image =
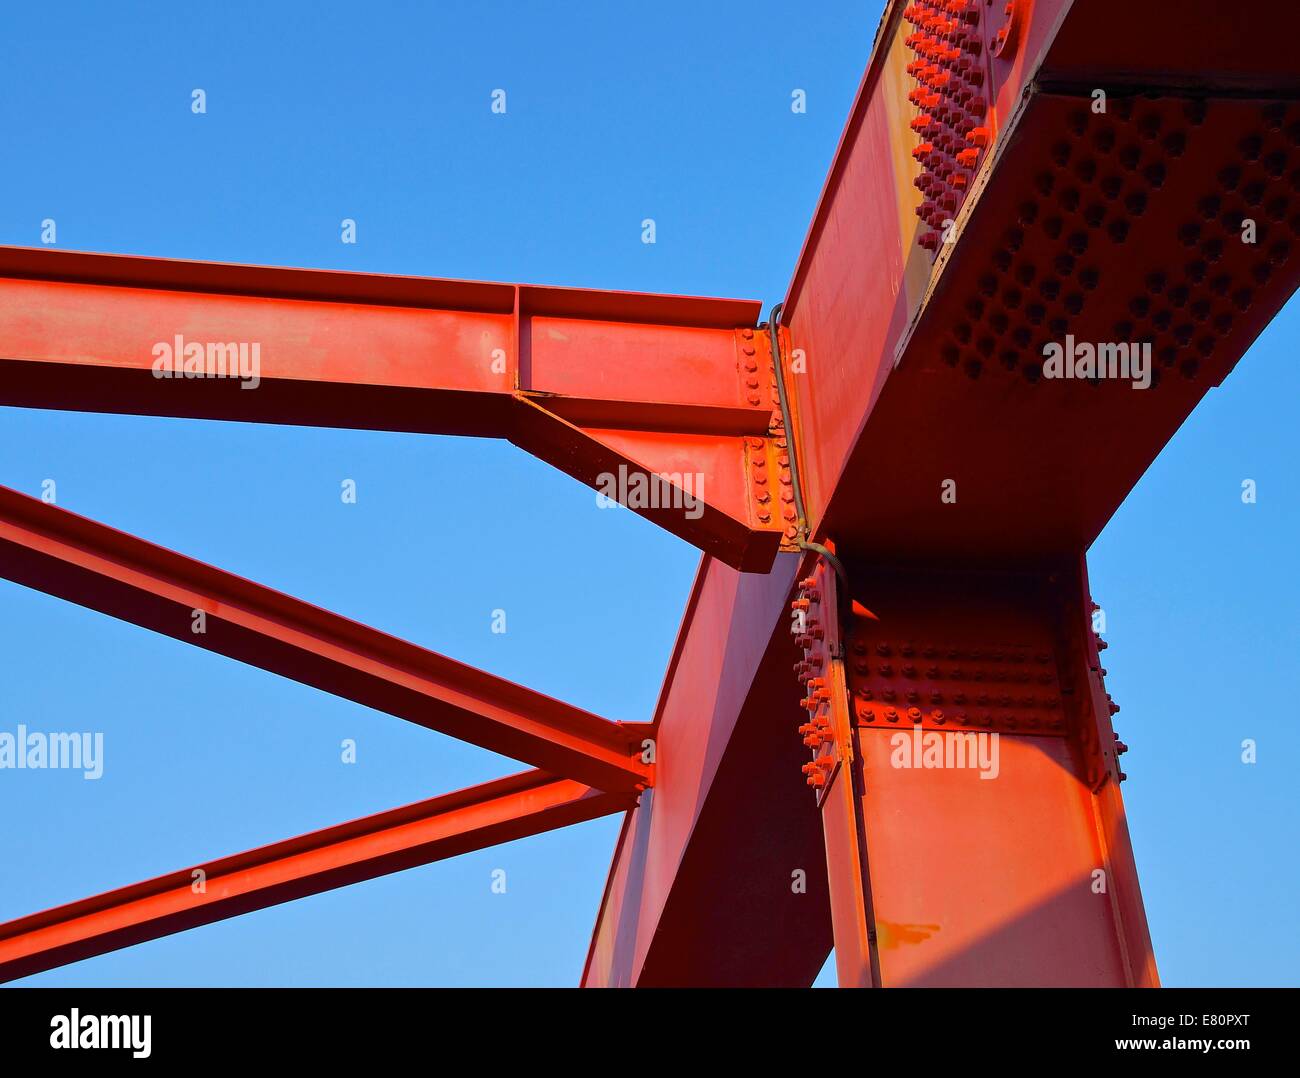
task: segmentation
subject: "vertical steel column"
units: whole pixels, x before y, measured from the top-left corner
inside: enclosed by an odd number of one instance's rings
[[[819,557],[799,584],[798,596],[791,605],[797,644],[803,648],[803,657],[795,670],[807,693],[802,702],[809,719],[798,729],[814,758],[803,767],[807,784],[815,790],[821,815],[827,858],[827,873],[838,982],[841,987],[880,987],[880,978],[862,812],[862,771],[850,707],[840,615],[840,582],[826,559]]]
[[[1026,571],[921,570],[849,563],[852,581],[871,597],[873,613],[835,600],[837,578],[822,565],[802,581],[793,615],[802,620],[800,672],[810,719],[799,729],[814,758],[803,768],[819,799],[825,838],[839,980],[845,986],[1063,985],[1146,986],[1157,981],[1119,790],[1118,745],[1086,606],[1086,583],[1077,565]]]

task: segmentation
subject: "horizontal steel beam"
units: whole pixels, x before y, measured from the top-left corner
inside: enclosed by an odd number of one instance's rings
[[[531,771],[363,818],[141,882],[0,925],[0,982],[9,980],[255,910],[628,809],[635,803],[635,795],[606,793],[585,784]]]
[[[627,506],[736,568],[766,570],[790,524],[781,511],[777,484],[784,477],[771,357],[764,334],[755,332],[758,303],[210,263],[0,246],[0,405],[504,438],[580,480],[608,491],[608,475],[666,476],[667,485],[642,498],[626,483]]]
[[[536,766],[613,791],[632,791],[648,782],[648,768],[639,761],[640,739],[636,726],[615,723],[483,671],[12,490],[0,486],[0,576],[208,650],[213,651]]]

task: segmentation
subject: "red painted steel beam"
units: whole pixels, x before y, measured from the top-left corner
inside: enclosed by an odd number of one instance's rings
[[[1115,1],[1014,0],[1006,6],[950,1],[891,5],[786,301],[789,344],[807,359],[807,377],[790,372],[811,525],[838,544],[863,602],[880,605],[880,631],[913,637],[988,619],[978,562],[1049,584],[1062,573],[1067,590],[997,623],[1017,647],[1047,632],[1049,674],[1082,694],[1061,733],[1009,733],[1014,777],[974,802],[946,777],[907,788],[865,773],[887,767],[865,725],[838,740],[850,812],[825,826],[837,946],[866,958],[846,983],[972,983],[993,966],[997,983],[1042,983],[1033,947],[1075,934],[1097,946],[1051,953],[1062,983],[1152,983],[1155,976],[1123,816],[1094,644],[1083,643],[1081,552],[1195,403],[1229,369],[1296,284],[1287,193],[1298,79],[1278,45],[1260,50],[1220,6],[1193,0],[1171,25],[1144,10],[1134,59],[1092,64],[1099,34],[1130,22]],[[86,407],[159,412],[162,387],[148,382],[137,350],[169,321],[225,341],[233,324],[265,329],[293,361],[268,370],[271,397],[243,401],[235,384],[170,399],[160,413],[359,426],[357,403],[440,430],[507,435],[584,479],[613,460],[684,473],[704,459],[718,511],[692,540],[734,566],[764,569],[783,524],[756,529],[758,475],[780,458],[766,365],[750,325],[723,318],[734,360],[706,365],[711,375],[734,370],[741,382],[695,410],[685,394],[608,391],[602,358],[617,353],[617,378],[656,378],[621,327],[660,321],[637,301],[584,299],[505,286],[292,276],[296,271],[43,260],[14,253],[0,296],[0,352],[12,403],[49,407],[57,373],[74,373]],[[790,870],[807,870],[808,832],[792,824],[779,843],[736,810],[762,783],[762,821],[807,819],[787,809],[806,787],[779,784],[781,692],[774,677],[790,568],[735,579],[710,559],[674,658],[657,722],[664,796],[645,799],[623,833],[593,943],[585,984],[800,982],[824,953],[824,900],[787,919]],[[1079,383],[1047,386],[1033,377],[1039,330],[1151,341],[1167,377],[1144,397]],[[1045,851],[1061,881],[1100,859],[1119,891],[1103,904],[986,890],[999,871],[1032,890],[1033,849]],[[961,836],[974,818],[993,828],[978,917],[960,903],[982,835]],[[1264,211],[1264,248],[1239,251],[1214,232],[1258,205]],[[686,344],[663,367],[694,393],[695,346]],[[486,351],[502,349],[513,384],[481,383]],[[1277,42],[1292,39],[1294,8],[1279,4],[1264,15]],[[349,355],[345,336],[365,324],[379,359]],[[1089,83],[1112,89],[1116,110],[1091,120]],[[744,912],[718,917],[717,864]],[[431,382],[425,360],[435,339],[455,345]],[[924,873],[912,871],[913,820],[923,821]],[[856,855],[858,896],[842,905],[844,866]],[[848,676],[826,689],[841,715],[849,711]],[[777,968],[764,968],[763,937],[786,943]],[[35,300],[63,316],[44,329],[29,316]],[[981,654],[1009,642],[982,639],[953,648]],[[937,598],[925,581],[942,573],[957,583]],[[939,498],[939,478],[957,478],[957,501]],[[675,311],[676,329],[699,328],[699,319]],[[337,387],[365,368],[352,396]],[[887,962],[878,951],[894,946],[908,957]]]
[[[839,982],[855,986],[1156,986],[1158,979],[1119,791],[1121,746],[1114,731],[1080,563],[1016,571],[901,569],[845,558],[849,578],[872,595],[871,615],[832,616],[839,579],[822,564],[799,589],[809,615],[827,628],[825,639],[804,641],[810,719],[801,731],[811,751],[807,764],[824,821]]]
[[[629,507],[732,565],[759,570],[768,567],[789,524],[779,494],[785,470],[767,338],[754,330],[759,305],[748,302],[192,262],[0,247],[0,405],[508,438],[522,448],[603,491],[602,475],[666,476],[668,485],[643,498],[627,485]],[[245,346],[243,377],[158,377],[179,354],[198,346],[191,373],[214,369],[228,354],[209,344]]]
[[[1293,190],[1300,76],[1288,51],[1300,13],[1291,3],[1268,3],[1249,20],[1212,0],[1167,7],[1109,0],[923,4],[891,2],[785,301],[786,357],[800,352],[806,374],[789,369],[798,456],[813,535],[833,540],[849,567],[850,597],[879,612],[881,625],[834,624],[890,646],[926,637],[971,658],[1047,634],[1050,675],[1075,690],[1061,731],[1006,733],[1006,774],[962,788],[953,773],[893,769],[880,731],[844,734],[833,817],[823,816],[836,947],[843,984],[1157,983],[1119,787],[1114,734],[1087,611],[1082,552],[1199,399],[1225,375],[1296,286]],[[786,592],[748,577],[734,591],[706,589],[691,613],[661,699],[662,783],[631,817],[615,857],[584,984],[658,984],[656,956],[683,954],[669,981],[752,984],[772,972],[722,928],[722,948],[692,951],[692,925],[718,902],[700,868],[733,837],[744,855],[728,863],[727,890],[746,896],[737,915],[746,932],[775,924],[781,900],[769,883],[791,850],[771,856],[746,838],[776,816],[802,821],[790,798],[814,799],[795,768],[783,784],[771,769],[808,713],[768,686],[769,709],[750,708],[743,687],[763,683],[786,633]],[[1094,340],[1151,341],[1163,379],[1150,391],[1031,379],[1042,329]],[[826,952],[815,936],[772,939],[783,983],[798,984]],[[1252,210],[1272,233],[1262,246],[1231,248],[1223,215]],[[673,699],[697,694],[707,734],[668,724]],[[980,596],[992,581],[1010,596],[1028,580],[1041,591],[1010,614]],[[735,770],[760,777],[739,796],[718,799]],[[840,716],[856,715],[846,682],[827,689]],[[1094,119],[1092,90],[1107,89],[1113,109]],[[918,242],[951,221],[952,244]],[[956,502],[941,499],[945,478],[957,480]],[[1107,891],[1091,890],[1096,869],[1106,872]],[[971,640],[945,640],[962,625]]]
[[[241,661],[561,775],[617,792],[634,791],[649,783],[649,768],[641,762],[638,726],[611,721],[252,582],[6,488],[0,487],[0,576],[179,640]],[[196,613],[207,620],[202,633],[194,631]]]
[[[1017,0],[1008,6],[958,5],[976,18],[954,17],[960,44],[935,22],[935,3],[891,3],[786,298],[783,318],[809,373],[791,376],[802,475],[812,529],[878,558],[1014,564],[1018,559],[1072,554],[1086,548],[1197,403],[1223,379],[1300,283],[1300,219],[1295,212],[1300,121],[1300,72],[1281,44],[1300,31],[1300,7],[1282,0],[1264,4],[1248,19],[1212,0],[1167,7],[1107,1]],[[1068,338],[1082,344],[1150,345],[1154,385],[1134,391],[1130,379],[1043,378],[1044,347]],[[999,51],[996,38],[1013,21],[1013,47]],[[940,499],[941,483],[955,482],[956,500]],[[1255,243],[1242,243],[1245,220],[1255,222]]]
[[[770,574],[742,574],[706,557],[701,564],[665,679],[655,716],[656,782],[629,816],[618,843],[583,976],[583,986],[807,987],[813,982],[832,946],[825,863],[818,814],[799,773],[804,751],[791,727],[802,691],[789,666],[797,656],[789,637],[786,605],[798,558],[783,554]]]
[[[957,2],[892,4],[785,304],[791,344],[806,354],[809,377],[794,380],[796,428],[813,529],[834,540],[869,620],[819,606],[838,582],[819,580],[799,595],[847,644],[843,651],[803,650],[813,718],[809,764],[823,810],[840,982],[855,985],[1156,985],[1158,980],[1119,789],[1122,773],[1090,615],[1083,552],[1203,395],[1219,384],[1300,282],[1294,197],[1300,73],[1278,45],[1256,52],[1253,35],[1227,7],[1196,2],[1169,13],[1149,4],[1135,20],[1129,4],[1016,0],[1004,8]],[[1136,390],[1139,373],[1090,381],[1045,378],[1045,348],[1069,340],[1150,348],[1152,385]],[[980,738],[1002,750],[987,779],[960,765],[919,766],[920,753]],[[1300,28],[1294,4],[1253,13],[1285,38]],[[1114,58],[1097,43],[1118,25],[1134,35]],[[1259,230],[1257,243],[1241,242],[1247,219]]]
[[[636,802],[634,793],[607,793],[583,783],[530,771],[370,816],[168,874],[76,902],[0,924],[0,981],[6,981],[234,916],[628,809]]]

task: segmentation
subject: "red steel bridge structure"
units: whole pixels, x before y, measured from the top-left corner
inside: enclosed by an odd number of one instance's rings
[[[1025,985],[1156,986],[1158,978],[1125,818],[1119,742],[1092,619],[1085,550],[1202,396],[1219,384],[1295,289],[1300,271],[1300,6],[1263,0],[1247,9],[1213,0],[897,0],[889,5],[783,305],[764,323],[754,302],[217,264],[18,248],[0,248],[0,405],[504,438],[590,485],[621,467],[672,495],[685,476],[704,476],[702,512],[671,496],[636,510],[704,552],[651,723],[616,723],[15,491],[0,488],[0,576],[520,760],[533,770],[190,868],[0,925],[0,979],[11,979],[263,907],[603,815],[625,816],[582,977],[585,986],[810,985],[833,947],[841,986]],[[175,336],[261,342],[261,384],[153,377],[151,344]],[[1042,378],[1044,344],[1078,340],[1151,344],[1154,384]],[[893,733],[999,734],[997,781],[956,769],[891,767]]]

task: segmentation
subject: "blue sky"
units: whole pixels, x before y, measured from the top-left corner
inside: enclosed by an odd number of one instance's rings
[[[871,45],[880,4],[829,2],[798,11],[777,3],[535,4],[10,4],[0,15],[0,117],[8,166],[0,172],[0,243],[36,245],[42,218],[56,219],[60,248],[780,300]],[[600,512],[590,491],[502,442],[0,409],[0,483],[34,494],[56,478],[59,504],[616,719],[648,720],[698,557],[691,548],[626,512]],[[1094,594],[1107,610],[1110,682],[1129,752],[1125,793],[1158,959],[1167,984],[1295,984],[1296,800],[1289,770],[1300,757],[1294,701],[1297,587],[1297,310],[1293,304],[1195,415],[1117,515],[1091,553]],[[0,728],[103,730],[107,773],[96,783],[69,772],[0,772],[0,920],[509,772],[518,765],[389,717],[0,581]],[[32,984],[576,984],[618,825],[614,817],[301,901],[42,974]],[[339,763],[340,740],[358,740],[358,764]],[[1244,737],[1259,740],[1259,763],[1239,763]],[[1258,481],[1259,504],[1240,504],[1241,479]],[[358,244],[339,243],[342,218],[357,220]],[[342,478],[358,481],[357,505],[338,499]],[[492,869],[507,869],[507,894],[490,893]],[[657,220],[657,244],[639,242],[643,218]],[[207,115],[190,113],[193,88],[207,91]],[[789,111],[792,89],[807,90],[807,114]],[[507,115],[489,110],[493,89],[507,90]],[[489,632],[496,607],[508,611],[508,633]]]

